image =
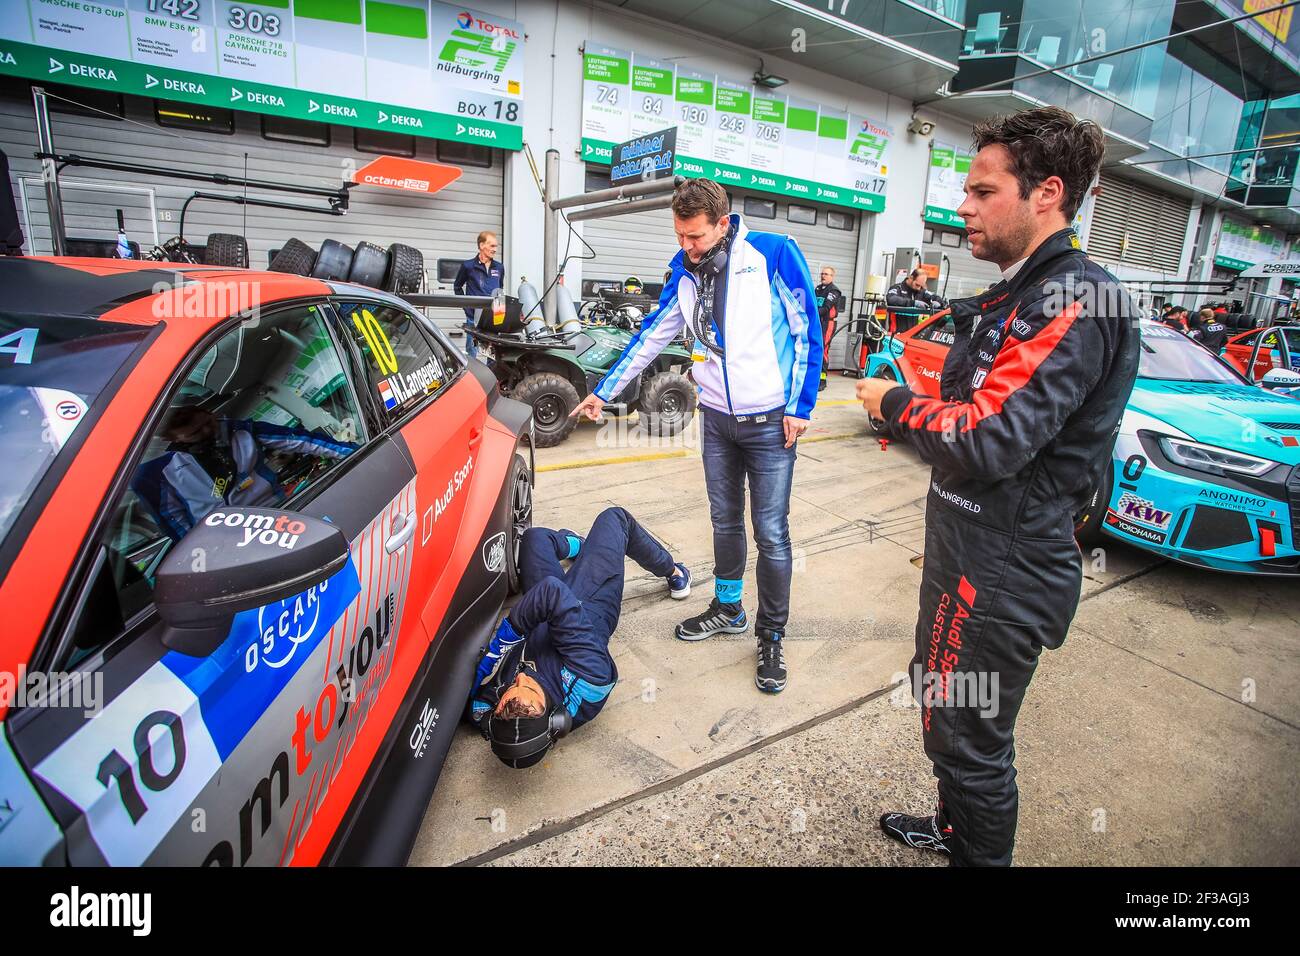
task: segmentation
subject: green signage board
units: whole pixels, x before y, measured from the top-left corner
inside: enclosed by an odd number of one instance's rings
[[[964,221],[956,212],[964,200],[964,185],[973,158],[956,150],[936,143],[932,148],[923,217],[925,221],[941,226],[964,228]]]
[[[700,73],[623,49],[587,43],[583,63],[582,158],[588,162],[608,164],[615,144],[675,126],[677,137],[676,174],[702,176],[749,189],[876,212],[884,210],[892,130],[865,117],[834,110],[712,74]]]
[[[7,0],[0,24],[0,74],[134,95],[514,149],[522,148],[523,24],[429,0],[204,0]]]

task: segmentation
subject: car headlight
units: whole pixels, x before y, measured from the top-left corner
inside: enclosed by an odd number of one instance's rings
[[[1276,465],[1273,461],[1219,447],[1163,436],[1159,440],[1160,447],[1166,456],[1173,461],[1188,468],[1213,474],[1234,474],[1257,476],[1268,471]]]

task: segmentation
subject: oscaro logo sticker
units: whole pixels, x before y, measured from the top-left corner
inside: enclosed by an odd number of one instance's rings
[[[483,561],[487,571],[495,573],[501,571],[504,566],[505,556],[505,532],[500,532],[486,542],[483,547],[482,552]]]
[[[253,515],[215,511],[203,519],[206,525],[215,527],[221,525],[232,528],[244,527],[244,538],[236,546],[242,548],[255,541],[268,545],[275,545],[290,551],[296,546],[299,537],[306,529],[305,522],[285,516]]]
[[[276,670],[291,661],[298,646],[312,637],[320,619],[321,595],[328,587],[328,579],[296,596],[262,608],[258,612],[258,640],[251,642],[245,654],[245,672],[252,672],[260,662]]]

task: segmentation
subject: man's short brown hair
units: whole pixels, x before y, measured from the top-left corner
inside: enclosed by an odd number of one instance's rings
[[[674,216],[681,219],[690,219],[702,213],[706,215],[710,223],[717,223],[729,215],[730,203],[726,192],[718,183],[700,177],[687,180],[676,189],[671,206]]]
[[[1033,189],[1052,176],[1060,176],[1065,188],[1062,210],[1067,222],[1074,218],[1087,192],[1098,175],[1105,147],[1103,132],[1095,122],[1079,119],[1060,107],[1050,106],[998,117],[974,126],[973,138],[976,151],[1000,143],[1010,152],[1011,170],[1018,180],[1021,199],[1027,199]]]
[[[495,232],[488,230],[484,230],[478,234],[477,241],[477,245],[481,247],[489,238],[496,239],[498,238]]]

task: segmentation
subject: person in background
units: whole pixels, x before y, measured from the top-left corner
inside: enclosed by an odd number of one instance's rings
[[[1161,320],[1165,325],[1187,335],[1188,331],[1187,317],[1188,311],[1184,306],[1172,305],[1165,313]]]
[[[945,307],[947,303],[943,298],[927,291],[927,274],[919,267],[912,270],[902,281],[889,288],[886,293],[886,304],[892,308],[923,309],[937,310]]]
[[[1227,328],[1212,308],[1201,308],[1193,321],[1192,336],[1210,351],[1217,355],[1222,349],[1227,338]]]
[[[485,229],[477,237],[478,252],[476,256],[463,262],[454,281],[454,290],[456,295],[490,296],[503,286],[504,270],[502,263],[495,258],[499,245],[498,235]],[[475,327],[476,310],[465,308],[466,320],[464,324],[467,331],[465,349],[472,358],[477,356],[477,347],[468,330]]]
[[[823,266],[820,271],[820,282],[815,288],[815,292],[822,335],[823,347],[823,359],[818,391],[824,390],[827,386],[827,363],[829,356],[829,336],[833,331],[832,324],[838,317],[843,307],[844,301],[843,293],[834,283],[835,269],[831,266]]]

